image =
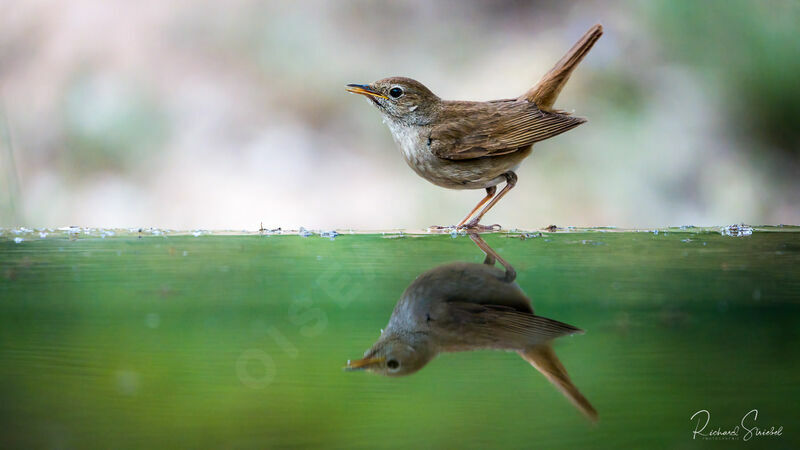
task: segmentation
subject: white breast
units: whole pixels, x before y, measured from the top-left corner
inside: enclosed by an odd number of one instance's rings
[[[424,145],[424,140],[419,138],[421,130],[421,127],[410,126],[402,123],[390,120],[384,119],[392,134],[395,141],[401,149],[405,158],[409,163],[420,160],[422,154],[426,149],[417,147],[421,141]]]

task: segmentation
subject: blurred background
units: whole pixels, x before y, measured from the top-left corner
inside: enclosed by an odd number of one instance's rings
[[[800,223],[800,83],[799,3],[795,1],[526,2],[518,1],[301,2],[91,1],[89,0],[4,2],[0,19],[0,226],[67,226],[256,229],[262,221],[265,227],[358,228],[415,228],[456,223],[483,195],[481,191],[447,191],[422,180],[407,167],[379,115],[363,98],[345,93],[343,85],[402,74],[419,80],[445,99],[484,100],[517,96],[534,84],[593,23],[603,23],[606,32],[567,85],[556,106],[589,119],[589,123],[555,139],[540,143],[520,170],[518,187],[486,217],[485,222],[521,227],[614,225],[622,227]]]

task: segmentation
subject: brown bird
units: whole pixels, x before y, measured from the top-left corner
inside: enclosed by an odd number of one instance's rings
[[[442,100],[419,82],[409,78],[393,77],[383,79],[368,85],[348,84],[347,91],[366,96],[380,111],[407,163],[418,175],[439,186],[454,189],[485,189],[487,194],[457,226],[475,229],[492,228],[479,226],[480,219],[517,183],[516,170],[524,159],[531,154],[532,144],[561,134],[585,122],[583,118],[573,117],[564,112],[553,108],[554,102],[575,68],[603,33],[602,25],[592,27],[548,73],[532,88],[518,98],[480,102]],[[496,186],[505,180],[506,184],[496,196]],[[483,205],[484,207],[472,220],[467,222]]]
[[[513,268],[505,261],[476,234],[470,233],[471,238],[487,255],[484,264],[457,262],[441,265],[421,274],[403,293],[378,341],[367,351],[362,359],[348,362],[346,370],[367,370],[387,376],[409,375],[419,370],[440,353],[488,349],[515,351],[549,380],[585,415],[593,421],[597,419],[597,413],[591,404],[574,385],[549,343],[555,338],[583,332],[576,327],[534,314],[530,300],[514,281],[516,274]],[[494,267],[495,259],[504,266],[505,272]]]

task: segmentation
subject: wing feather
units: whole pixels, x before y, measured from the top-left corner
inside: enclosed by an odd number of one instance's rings
[[[523,100],[507,101],[491,102],[452,102],[445,108],[441,122],[432,128],[430,139],[430,149],[437,157],[453,160],[460,160],[503,155],[515,152],[527,146],[565,132],[585,122],[585,119],[558,113],[540,111],[534,103]]]

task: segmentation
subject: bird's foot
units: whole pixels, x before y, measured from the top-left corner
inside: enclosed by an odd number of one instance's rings
[[[503,228],[499,224],[487,225],[483,225],[479,224],[477,219],[474,219],[458,227],[458,231],[465,230],[463,231],[484,232],[492,232],[499,231]]]

